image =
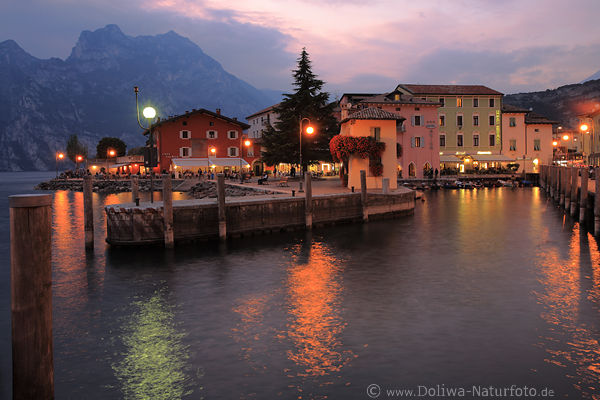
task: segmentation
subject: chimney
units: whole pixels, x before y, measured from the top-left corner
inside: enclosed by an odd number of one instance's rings
[[[216,114],[219,115],[221,115],[221,109],[219,108],[216,109]]]
[[[233,117],[233,120],[236,121],[237,121],[237,117]]]

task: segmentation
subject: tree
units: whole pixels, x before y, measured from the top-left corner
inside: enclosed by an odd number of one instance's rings
[[[328,103],[329,93],[321,91],[324,84],[312,71],[311,62],[304,47],[299,58],[297,68],[293,73],[295,92],[291,94],[284,94],[284,100],[273,111],[279,115],[279,121],[273,126],[268,126],[263,133],[262,141],[265,149],[262,154],[262,160],[268,165],[283,163],[297,164],[299,160],[299,137],[300,122],[302,118],[310,118],[310,124],[315,128],[315,133],[310,136],[303,132],[302,137],[302,149],[303,171],[307,165],[319,161],[328,161],[332,159],[329,150],[329,141],[340,130],[337,121],[333,115],[333,109],[336,103]],[[308,122],[304,121],[303,127],[308,126]]]
[[[113,157],[108,155],[108,150],[115,150],[116,153],[114,157],[127,155],[126,154],[126,145],[121,139],[113,137],[104,137],[98,142],[96,149],[96,158],[102,158]]]
[[[66,148],[66,152],[68,157],[72,162],[77,163],[76,156],[80,155],[86,158],[88,154],[88,150],[86,146],[79,142],[77,135],[71,135],[67,142]]]
[[[148,147],[144,146],[140,146],[142,147],[135,147],[128,150],[127,155],[131,156],[140,155],[144,155],[145,149]]]

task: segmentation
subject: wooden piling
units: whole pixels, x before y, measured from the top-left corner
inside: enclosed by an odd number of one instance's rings
[[[12,358],[13,374],[13,399],[54,399],[53,345],[52,332],[52,282],[51,259],[52,195],[19,195],[9,196],[11,273]]]
[[[226,222],[225,189],[224,176],[221,172],[217,176],[217,190],[218,210],[219,232],[219,237],[221,240],[225,240],[227,235],[226,230]]]
[[[138,176],[132,174],[131,181],[132,203],[133,202],[135,202],[139,197],[139,180]]]
[[[360,171],[361,193],[361,202],[363,217],[363,221],[368,221],[368,203],[367,190],[366,173],[365,169]]]
[[[550,185],[549,190],[550,198],[553,199],[555,198],[556,176],[556,169],[555,165],[550,167],[551,171],[550,180]]]
[[[306,228],[310,230],[312,228],[313,222],[312,224],[313,211],[312,190],[311,173],[307,173],[305,176],[305,216]]]
[[[589,171],[585,167],[581,169],[581,180],[580,199],[579,203],[580,207],[579,221],[582,223],[585,222],[586,218],[588,199],[588,181]]]
[[[565,184],[564,193],[565,191],[564,200],[564,208],[568,214],[569,210],[570,212],[571,190],[571,182],[572,178],[571,173],[571,168],[569,167],[565,167],[564,170],[565,176],[564,180]]]
[[[595,176],[595,185],[594,208],[594,235],[599,237],[600,233],[600,171],[596,169]]]
[[[83,191],[84,213],[84,227],[85,245],[85,249],[92,250],[94,246],[94,225],[93,218],[92,176],[87,174],[83,178]]]
[[[559,206],[562,207],[564,206],[565,196],[564,187],[565,189],[565,170],[562,166],[558,168],[559,174],[559,181],[558,185],[559,195]]]
[[[570,208],[569,212],[570,212],[571,217],[576,217],[577,213],[577,196],[579,184],[579,172],[577,168],[571,166],[571,175],[572,179],[571,183]]]
[[[173,219],[172,180],[170,174],[163,174],[162,178],[163,188],[163,210],[164,232],[164,242],[166,248],[174,248],[174,234]]]

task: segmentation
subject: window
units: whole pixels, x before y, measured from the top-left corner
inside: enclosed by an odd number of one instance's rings
[[[414,146],[412,147],[422,147],[421,144],[421,137],[415,137],[414,140]]]
[[[439,118],[439,126],[441,127],[445,126],[445,115],[440,115]]]
[[[187,121],[182,121],[182,125],[185,126],[187,126]]]
[[[183,147],[179,149],[180,157],[190,157],[191,155],[191,148],[189,147]]]
[[[459,147],[463,147],[463,136],[464,135],[460,134],[458,135],[457,136],[457,146]]]
[[[490,134],[489,137],[489,146],[495,146],[495,136],[494,134]]]
[[[495,107],[495,100],[494,98],[490,98],[489,101],[489,107]]]
[[[490,115],[489,118],[489,124],[490,126],[494,126],[495,124],[495,117],[492,115]]]
[[[238,137],[238,132],[235,130],[232,130],[228,131],[228,138],[231,139],[237,139]]]
[[[458,97],[457,100],[457,107],[462,107],[462,98]]]
[[[458,126],[462,126],[463,124],[463,116],[461,115],[457,115],[457,124]]]
[[[516,151],[516,139],[511,139],[509,143],[509,150],[512,151]]]
[[[539,130],[540,129],[536,128],[535,127],[534,132],[539,132]]]
[[[246,154],[249,157],[254,157],[254,149],[251,145],[250,147],[247,147]]]
[[[380,132],[381,128],[379,127],[370,127],[370,136],[373,137],[378,143],[380,140]]]
[[[421,126],[422,124],[422,117],[420,115],[416,115],[412,117],[413,126]]]
[[[394,96],[394,100],[396,101],[400,101],[400,94],[395,94]]]
[[[439,97],[439,103],[441,103],[441,107],[444,107],[445,105],[445,98],[441,97],[440,99]]]
[[[217,131],[212,130],[208,130],[210,131],[207,131],[207,138],[210,139],[216,139],[217,137]]]
[[[209,126],[214,126],[214,122],[212,121],[210,121],[209,124]]]
[[[231,157],[237,157],[238,155],[238,148],[236,147],[229,147],[228,150],[228,155]]]
[[[479,117],[478,115],[474,115],[473,118],[473,126],[479,126]]]
[[[515,127],[516,125],[516,118],[514,117],[510,117],[509,120],[509,126],[511,127]]]
[[[540,139],[534,139],[534,151],[540,151]]]
[[[474,98],[473,101],[473,107],[479,107],[479,100],[478,98]]]
[[[474,147],[478,147],[479,145],[479,136],[478,134],[474,134],[473,137],[473,145]]]
[[[446,143],[446,137],[443,133],[442,136],[441,134],[439,138],[440,140],[440,147],[445,147]]]
[[[183,139],[190,139],[191,135],[191,132],[186,130],[182,130],[181,132],[180,130],[180,138]]]

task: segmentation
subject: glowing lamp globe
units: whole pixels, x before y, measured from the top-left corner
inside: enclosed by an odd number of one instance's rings
[[[64,154],[63,153],[59,153],[58,156],[58,158],[62,160],[64,158]]]
[[[211,147],[210,152],[214,154],[215,152],[216,154],[216,149],[214,148],[212,148]]]
[[[155,118],[156,114],[156,110],[152,107],[147,107],[145,108],[144,108],[142,113],[146,119],[151,119]]]
[[[306,129],[306,133],[309,134],[309,135],[314,133],[314,128],[312,126],[308,126]]]
[[[558,144],[558,142],[556,141],[554,141],[552,142],[553,146],[557,146]]]
[[[588,126],[587,124],[583,124],[580,126],[580,130],[582,131],[586,131],[588,130]]]
[[[244,142],[244,145],[248,147],[249,146],[251,145],[251,141],[247,140]]]
[[[565,135],[561,138],[566,141],[567,140],[569,139],[569,136],[567,135]]]

